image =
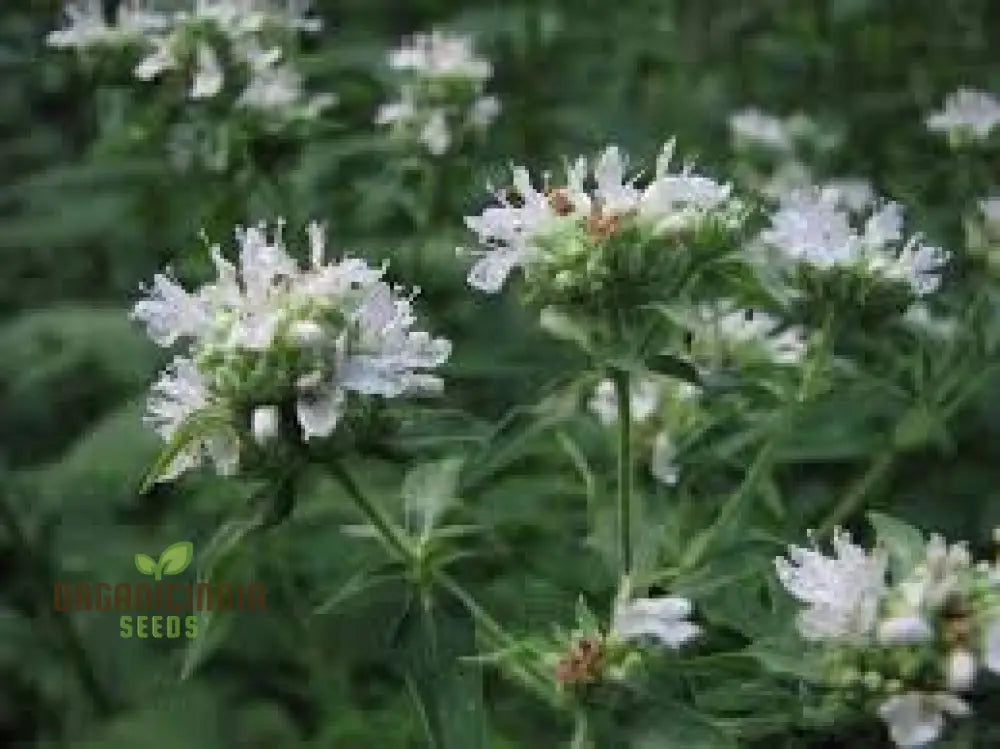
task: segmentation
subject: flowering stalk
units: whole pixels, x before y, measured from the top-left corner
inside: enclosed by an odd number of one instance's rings
[[[617,512],[619,540],[618,546],[620,573],[623,578],[628,578],[632,569],[632,547],[631,536],[632,514],[632,429],[630,379],[628,371],[616,368],[611,372],[617,401],[618,447],[618,477]]]

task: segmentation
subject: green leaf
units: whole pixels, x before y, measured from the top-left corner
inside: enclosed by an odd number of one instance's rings
[[[592,347],[587,331],[568,316],[551,307],[547,307],[540,312],[539,321],[541,328],[555,337],[575,344],[585,351],[590,351]]]
[[[682,381],[697,385],[703,385],[703,378],[695,365],[690,361],[677,355],[665,353],[659,353],[649,357],[645,363],[646,368],[652,372],[666,375]]]
[[[404,479],[401,491],[407,517],[407,525],[425,539],[429,536],[443,513],[456,499],[463,457],[449,457],[437,461],[420,465],[409,471]]]
[[[658,703],[655,717],[635,731],[629,743],[629,749],[736,749],[737,745],[735,739],[706,716],[678,702],[671,702],[664,705]]]
[[[912,571],[926,553],[926,544],[923,534],[916,528],[904,522],[884,514],[872,511],[867,516],[876,533],[878,543],[888,552],[893,576],[905,575]]]
[[[139,572],[145,575],[155,575],[157,564],[151,557],[141,553],[135,554],[135,565]]]
[[[207,409],[191,415],[177,430],[172,438],[157,457],[144,479],[139,490],[140,494],[146,493],[167,471],[181,453],[196,440],[205,436],[214,431],[225,431],[229,433],[226,437],[236,440],[237,436],[229,424],[225,414],[218,409]]]
[[[461,613],[445,611],[443,601],[426,599],[411,606],[404,619],[401,635],[401,656],[407,675],[407,684],[425,732],[428,745],[439,749],[483,749],[486,745],[486,726],[483,700],[481,666],[464,658],[475,651],[474,625]]]
[[[578,626],[586,636],[599,636],[601,632],[601,628],[600,623],[597,617],[587,604],[582,595],[578,597],[576,605],[576,621]]]
[[[185,570],[190,564],[193,559],[193,544],[187,541],[183,541],[172,544],[168,547],[161,554],[158,565],[159,570],[162,574],[173,575],[179,574]]]

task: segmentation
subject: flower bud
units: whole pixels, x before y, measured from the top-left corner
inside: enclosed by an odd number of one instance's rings
[[[879,624],[877,633],[879,642],[884,645],[915,644],[925,642],[931,639],[933,634],[929,625],[923,617],[914,615],[893,617],[885,620]]]
[[[965,692],[970,690],[974,683],[976,672],[976,663],[972,653],[964,649],[956,649],[949,654],[945,668],[946,674],[946,683],[949,691],[958,692]]]
[[[252,432],[254,440],[257,444],[262,445],[278,437],[280,416],[277,406],[272,405],[256,407],[252,415]]]
[[[292,324],[289,329],[289,336],[296,344],[304,348],[313,347],[317,346],[324,340],[325,334],[323,328],[316,322],[309,320],[299,320]]]

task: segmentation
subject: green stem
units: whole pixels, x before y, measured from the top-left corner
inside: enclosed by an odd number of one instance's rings
[[[401,530],[397,528],[389,518],[364,494],[350,475],[343,467],[334,463],[330,468],[333,474],[350,496],[356,505],[376,529],[384,543],[392,550],[398,553],[407,563],[414,563],[419,561],[417,553],[413,549]]]
[[[818,537],[828,535],[836,527],[859,509],[870,492],[879,481],[890,471],[894,458],[895,452],[890,446],[877,454],[863,474],[853,483],[851,487],[834,509],[819,526],[816,532]]]
[[[91,701],[96,712],[105,717],[113,713],[115,706],[112,698],[99,679],[69,615],[56,612],[52,609],[52,600],[49,594],[50,580],[14,510],[9,504],[5,495],[0,491],[0,515],[22,559],[26,560],[32,578],[40,612],[50,621],[57,637],[65,651],[70,665]]]
[[[581,707],[577,707],[574,712],[574,727],[573,736],[570,743],[570,749],[594,749],[594,744],[591,739],[588,718],[585,708]]]
[[[475,599],[464,587],[445,572],[436,569],[432,574],[437,583],[457,599],[466,609],[481,632],[494,648],[508,649],[516,644],[513,638],[504,629]],[[541,697],[555,706],[556,702],[552,696],[552,691],[545,676],[535,669],[508,663],[509,668]]]
[[[623,578],[628,578],[632,570],[633,556],[631,535],[632,525],[632,428],[630,374],[625,370],[614,369],[612,375],[617,402],[618,448],[618,479],[617,512],[619,537],[618,542],[620,573]]]

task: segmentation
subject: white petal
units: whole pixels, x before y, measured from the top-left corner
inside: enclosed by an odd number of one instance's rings
[[[238,468],[239,458],[239,443],[232,434],[227,432],[209,436],[205,440],[205,449],[215,466],[217,472],[223,476],[230,476],[235,474]]]
[[[685,620],[691,613],[691,603],[687,599],[679,597],[663,597],[650,599],[639,599],[620,604],[615,611],[612,629],[620,638],[627,639],[651,637],[670,647],[676,648],[695,637],[702,630],[697,626]]]
[[[986,628],[984,635],[983,648],[983,658],[984,666],[992,672],[1000,675],[1000,618],[994,618],[989,623]]]
[[[972,689],[975,680],[977,665],[974,657],[969,650],[960,649],[948,654],[946,668],[946,685],[951,692],[966,692]]]
[[[190,94],[192,99],[210,98],[219,93],[223,85],[223,72],[217,56],[213,49],[204,43],[198,46],[197,57],[197,67]]]
[[[279,432],[279,428],[280,416],[278,407],[273,405],[256,407],[252,413],[251,426],[251,430],[255,441],[259,444],[264,444],[277,437]]]
[[[905,644],[915,644],[929,641],[933,636],[932,628],[924,618],[919,616],[900,616],[887,619],[881,622],[878,627],[878,639],[880,643],[888,645]]]
[[[489,293],[495,293],[499,291],[514,268],[520,264],[522,257],[520,252],[502,249],[496,249],[485,254],[476,262],[470,271],[468,278],[469,285],[476,289]]]
[[[913,692],[888,698],[879,708],[879,714],[889,727],[890,735],[897,746],[907,748],[924,746],[936,740],[944,729],[944,718],[941,710],[925,694]]]
[[[668,486],[675,486],[679,478],[679,468],[676,462],[676,449],[667,432],[660,432],[654,440],[651,462],[651,471],[657,479]]]
[[[342,416],[345,408],[346,394],[341,388],[328,388],[313,394],[300,396],[296,403],[296,414],[306,440],[316,437],[327,437],[334,431]]]
[[[614,631],[618,637],[628,640],[650,637],[671,648],[677,648],[696,637],[701,631],[698,626],[684,620],[673,619],[644,615],[639,612],[627,612],[619,614],[614,623]]]

